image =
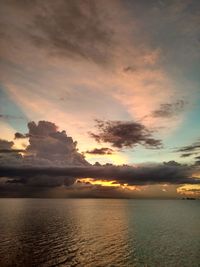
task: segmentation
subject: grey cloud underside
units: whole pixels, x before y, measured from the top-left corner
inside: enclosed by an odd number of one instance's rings
[[[43,175],[27,176],[24,179],[23,174],[21,177],[17,177],[14,179],[9,179],[5,182],[8,184],[23,184],[27,186],[36,187],[52,187],[69,186],[75,183],[76,179],[74,177],[68,176],[56,176],[58,177],[48,175],[48,174]]]
[[[152,136],[152,132],[148,130],[145,126],[140,123],[136,122],[128,121],[108,121],[96,120],[97,124],[97,132],[95,133],[89,132],[90,136],[95,139],[98,143],[102,142],[106,143],[110,143],[113,147],[120,148],[131,148],[139,144],[144,146],[148,148],[160,148],[162,145],[161,140],[157,139]]]
[[[0,177],[19,178],[21,183],[28,183],[28,180],[34,180],[33,176],[34,177],[51,177],[46,179],[46,183],[50,179],[53,182],[53,176],[56,182],[59,177],[65,177],[84,178],[88,177],[96,179],[115,180],[122,184],[137,185],[160,184],[166,183],[169,184],[200,184],[200,179],[196,178],[192,178],[192,174],[193,168],[185,165],[175,164],[170,162],[152,166],[132,167],[122,167],[112,166],[104,167],[106,166],[96,167],[92,166],[84,167],[67,167],[63,168],[59,167],[13,167],[0,167]]]

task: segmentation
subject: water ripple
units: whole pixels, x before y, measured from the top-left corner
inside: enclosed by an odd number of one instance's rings
[[[132,200],[65,200],[31,199],[0,199],[0,267],[25,267],[48,267],[52,266],[67,267],[155,267],[199,267],[200,257],[200,231],[199,224],[200,218],[199,201],[154,201]]]

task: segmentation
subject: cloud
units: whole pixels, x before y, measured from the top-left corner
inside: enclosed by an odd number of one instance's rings
[[[199,154],[200,156],[200,142],[198,141],[196,142],[195,142],[190,145],[184,146],[176,150],[175,151],[175,152],[182,153],[180,156],[181,157],[194,157],[193,159],[195,160],[195,165],[199,165],[200,161],[199,162],[200,157]],[[197,155],[196,157],[193,156]]]
[[[157,148],[161,147],[161,141],[152,137],[152,133],[143,125],[141,123],[129,121],[107,121],[97,120],[96,119],[98,132],[94,133],[90,132],[90,136],[100,143],[101,142],[110,143],[113,147],[120,148],[131,148],[139,144],[140,144],[148,148]]]
[[[0,150],[11,150],[13,145],[14,145],[14,142],[13,141],[9,141],[0,139]]]
[[[78,143],[73,141],[72,137],[67,136],[66,131],[58,131],[58,127],[54,123],[46,121],[39,121],[37,125],[35,122],[29,122],[28,125],[29,132],[26,134],[17,133],[17,136],[29,136],[29,144],[26,148],[24,155],[24,161],[30,164],[32,160],[33,163],[42,164],[53,164],[54,166],[61,165],[67,166],[68,165],[89,165],[89,163],[85,160],[83,155],[78,152],[76,147]]]
[[[17,16],[24,15],[17,27],[13,25],[11,29],[17,31],[38,48],[49,50],[51,54],[80,59],[80,58],[98,63],[104,63],[108,61],[108,49],[112,44],[112,37],[113,33],[109,25],[104,22],[108,20],[106,13],[106,10],[99,1],[92,1],[88,0],[84,1],[76,0],[70,0],[66,1],[62,0],[56,2],[46,0],[42,1],[25,2],[20,1],[2,4],[6,11],[10,10],[11,14]],[[2,29],[2,35],[5,36],[9,35],[9,32],[4,32]],[[4,23],[8,20],[4,18]],[[13,36],[9,36],[11,39]]]
[[[126,184],[129,186],[142,186],[170,184],[172,185],[185,184],[200,184],[200,179],[193,177],[194,172],[199,166],[189,166],[180,164],[174,161],[165,162],[161,164],[149,164],[139,165],[135,167],[126,165],[122,166],[117,166],[110,164],[103,165],[99,164],[91,165],[85,160],[83,155],[78,152],[77,143],[63,131],[59,131],[57,126],[54,123],[46,121],[39,121],[38,123],[32,122],[28,123],[28,133],[22,134],[28,137],[29,144],[23,151],[23,156],[19,154],[17,150],[12,153],[8,152],[0,154],[0,167],[1,186],[2,195],[12,191],[13,195],[16,187],[16,194],[23,191],[32,196],[37,187],[39,191],[54,188],[65,188],[73,186],[77,179],[90,178],[95,180],[114,181],[122,186]],[[125,137],[130,133],[130,129],[139,131],[134,140],[134,144],[142,143],[149,138],[150,133],[138,123],[127,123],[115,122],[110,122],[98,121],[99,129],[106,129],[105,134],[112,133],[112,141],[115,132],[121,137]],[[14,141],[0,140],[0,149],[8,151],[13,150]],[[108,153],[114,150],[106,147],[92,149],[91,153]],[[126,142],[122,138],[120,145],[117,142],[118,147],[127,147]],[[145,133],[140,134],[141,128],[145,129]],[[128,146],[133,145],[129,139]],[[131,139],[133,137],[131,132]]]
[[[0,119],[10,120],[13,119],[25,119],[23,117],[11,115],[5,114],[0,114]]]
[[[42,175],[30,176],[27,178],[21,177],[23,178],[10,179],[7,181],[6,182],[6,183],[19,184],[23,184],[27,186],[34,187],[53,187],[68,186],[73,185],[76,179],[74,177],[64,176],[51,176],[47,174],[48,175]]]
[[[28,141],[29,143],[25,149],[13,149],[14,142],[12,141],[0,140],[0,151],[1,155],[0,160],[0,165],[18,166],[19,165],[37,166],[86,166],[90,165],[85,159],[83,154],[79,153],[77,147],[77,142],[73,141],[72,137],[68,136],[65,131],[59,131],[57,126],[53,123],[46,121],[39,121],[37,125],[35,122],[28,122],[28,133],[16,133],[14,138],[24,137],[28,137]],[[23,157],[18,153],[23,152]]]
[[[0,153],[16,153],[25,152],[25,150],[23,149],[0,149]]]
[[[15,166],[20,166],[20,165],[22,161],[22,155],[18,153],[22,152],[22,150],[20,149],[13,149],[14,143],[13,141],[9,141],[0,139],[0,166],[8,165]]]
[[[185,146],[175,151],[178,152],[195,152],[200,149],[200,142],[196,142],[191,145]]]
[[[64,125],[63,117],[70,118],[69,123],[73,124],[74,118],[88,129],[88,122],[85,115],[114,120],[119,119],[138,120],[150,113],[162,103],[169,102],[171,97],[176,93],[177,89],[174,85],[173,80],[161,64],[163,53],[159,46],[152,46],[152,43],[145,34],[152,31],[145,31],[141,32],[141,28],[146,20],[141,20],[131,14],[136,8],[130,8],[122,1],[61,1],[45,1],[3,1],[2,6],[2,14],[0,18],[4,25],[3,29],[10,38],[3,38],[3,77],[9,93],[24,111],[34,119],[43,118],[47,120],[55,120]],[[147,126],[166,124],[163,120],[155,117],[142,122]],[[167,123],[167,130],[179,126],[177,121]],[[97,67],[94,63],[108,63],[110,67],[105,69]],[[136,68],[136,72],[122,71],[126,66]],[[75,107],[78,106],[82,109],[81,115]],[[73,133],[78,135],[74,125]],[[148,18],[155,18],[151,13]],[[111,107],[112,113],[107,112]],[[84,140],[81,133],[80,140]],[[61,98],[66,101],[57,101]],[[101,108],[103,102],[105,109]],[[144,11],[146,6],[142,4]],[[45,113],[47,108],[49,112]]]
[[[184,158],[189,157],[193,155],[193,153],[184,153],[180,156]]]
[[[9,162],[14,163],[16,164],[18,161],[22,159],[22,157],[20,153],[25,151],[22,149],[13,149],[14,142],[13,141],[9,141],[0,139],[0,165],[8,164]]]
[[[85,159],[83,155],[78,152],[77,146],[77,142],[73,141],[73,139],[67,135],[65,131],[59,131],[57,126],[54,123],[46,121],[39,121],[37,125],[34,121],[28,123],[28,133],[23,134],[21,133],[16,133],[14,138],[21,138],[28,137],[29,145],[24,149],[13,149],[14,142],[12,141],[0,140],[0,166],[9,166],[9,168],[23,168],[27,166],[34,169],[40,166],[52,166],[56,167],[61,166],[61,167],[72,166],[88,166],[90,165]],[[21,183],[27,186],[50,187],[65,186],[69,186],[75,182],[75,178],[70,176],[70,177],[65,175],[64,177],[58,176],[53,177],[47,173],[43,175],[34,175],[30,174],[26,174],[27,179],[22,175],[13,180],[7,181],[10,183]],[[23,152],[23,156],[18,153]]]
[[[15,134],[15,139],[22,139],[30,137],[27,135],[29,134],[24,134],[17,132]]]
[[[110,155],[114,153],[114,150],[110,148],[104,147],[102,148],[95,148],[91,150],[86,151],[85,153],[89,154],[100,155]]]
[[[151,116],[154,117],[156,117],[169,118],[177,115],[183,111],[186,104],[187,103],[183,100],[180,100],[173,103],[169,103],[161,104],[159,109],[153,111]]]
[[[178,188],[177,189],[178,193],[181,194],[185,195],[186,196],[196,197],[196,196],[198,197],[200,193],[200,186],[199,184],[197,185],[184,185]]]
[[[126,72],[132,72],[137,70],[137,68],[133,66],[128,66],[124,68],[123,71]]]
[[[184,146],[174,151],[182,154],[179,156],[183,158],[188,157],[192,157],[193,163],[194,161],[194,166],[200,166],[200,142],[199,141],[195,142],[194,142],[190,145]]]
[[[63,177],[65,176],[77,178],[86,178],[88,177],[96,179],[110,180],[114,180],[120,184],[137,185],[144,186],[142,185],[165,184],[200,184],[200,179],[192,177],[193,171],[194,173],[194,168],[190,166],[184,165],[174,162],[169,162],[161,164],[155,164],[144,166],[133,167],[129,166],[119,167],[121,166],[106,166],[96,167],[94,166],[82,167],[27,167],[23,166],[19,167],[8,167],[4,166],[0,167],[0,176],[3,177],[17,178],[15,177],[24,178],[22,181],[24,184],[28,180],[38,176],[45,177],[55,177],[56,180],[58,176],[59,177]]]

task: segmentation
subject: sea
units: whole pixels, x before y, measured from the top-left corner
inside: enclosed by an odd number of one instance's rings
[[[107,199],[32,199],[20,198],[13,199],[1,198],[0,203],[0,267],[28,266],[43,267],[63,266],[70,267],[74,266],[87,267],[141,267],[200,267],[200,200],[163,200]]]

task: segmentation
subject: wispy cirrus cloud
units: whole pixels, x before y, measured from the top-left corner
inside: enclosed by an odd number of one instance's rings
[[[196,141],[189,145],[184,146],[174,151],[177,153],[180,153],[180,157],[184,158],[191,157],[194,162],[195,165],[199,165],[200,161],[199,158],[200,160],[200,142],[198,141]]]
[[[0,119],[11,120],[19,119],[23,119],[25,118],[17,116],[6,114],[0,114]]]
[[[175,151],[180,152],[194,152],[200,149],[200,142],[196,142],[190,145],[188,145],[178,149],[178,150]]]

